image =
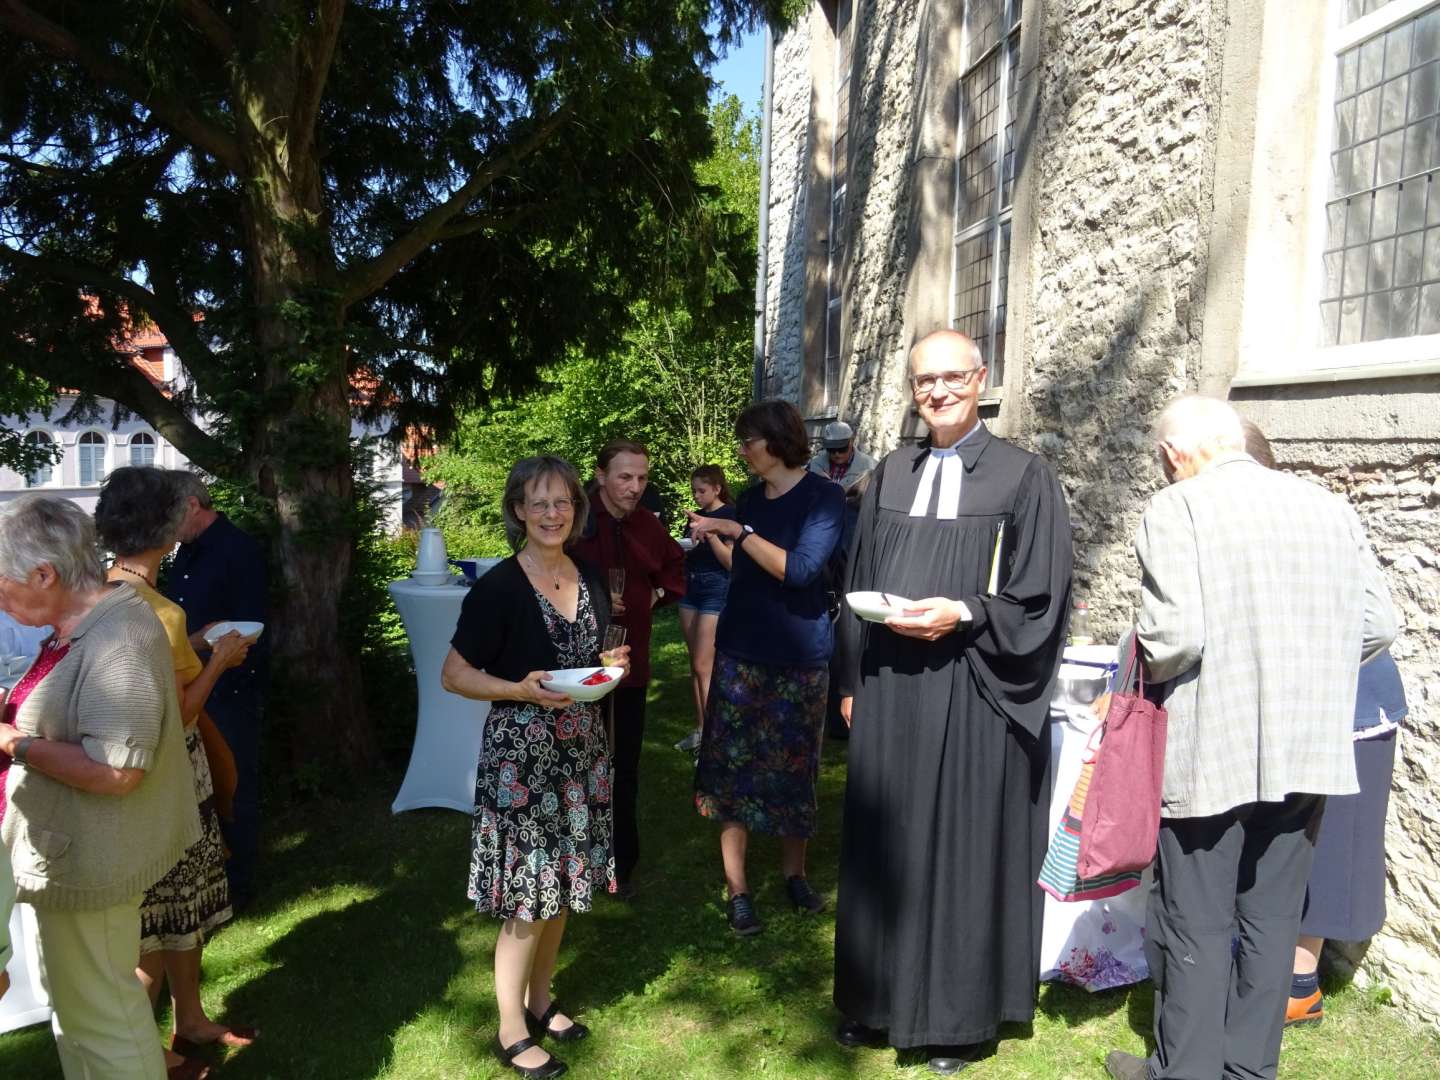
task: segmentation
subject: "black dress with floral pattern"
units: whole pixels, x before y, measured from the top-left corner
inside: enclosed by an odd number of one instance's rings
[[[589,911],[594,892],[615,890],[614,860],[611,845],[611,777],[609,756],[600,704],[576,702],[554,710],[527,703],[502,702],[494,704],[487,720],[478,772],[468,894],[479,912],[531,921],[553,918],[565,910]],[[581,667],[593,662],[599,639],[597,619],[582,576],[575,621],[566,620],[542,594],[535,592],[547,631],[557,650],[558,667]]]

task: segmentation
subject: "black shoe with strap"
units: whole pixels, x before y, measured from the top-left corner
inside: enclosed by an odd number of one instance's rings
[[[567,1065],[552,1055],[547,1061],[537,1066],[525,1066],[515,1063],[514,1058],[539,1045],[532,1039],[528,1038],[520,1040],[508,1047],[504,1046],[497,1034],[493,1048],[502,1063],[529,1080],[545,1080],[562,1075],[567,1071]]]
[[[740,936],[750,936],[761,932],[763,925],[756,914],[752,900],[748,892],[731,896],[727,904],[727,921],[732,931]]]
[[[812,888],[805,876],[787,876],[786,885],[790,899],[796,911],[802,914],[813,915],[823,910],[827,905],[827,901]]]
[[[541,1016],[537,1016],[526,1007],[526,1022],[531,1034],[537,1037],[547,1036],[559,1042],[572,1042],[581,1040],[589,1036],[590,1030],[586,1025],[573,1020],[569,1026],[561,1029],[551,1028],[551,1022],[557,1014],[564,1011],[558,1002],[554,1000]]]

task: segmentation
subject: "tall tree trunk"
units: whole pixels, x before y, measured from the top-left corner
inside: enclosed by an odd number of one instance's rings
[[[348,367],[343,334],[344,312],[330,284],[335,278],[319,171],[312,153],[292,160],[286,125],[288,104],[294,97],[294,70],[272,54],[264,66],[238,76],[240,99],[247,103],[239,135],[250,176],[245,184],[244,217],[255,291],[255,338],[264,360],[263,403],[247,438],[246,457],[260,493],[273,501],[277,520],[272,562],[280,583],[273,652],[276,667],[270,713],[289,734],[297,764],[325,764],[329,781],[342,782],[364,773],[376,760],[376,738],[366,710],[359,659],[347,652],[340,631],[340,604],[353,561],[356,525]]]

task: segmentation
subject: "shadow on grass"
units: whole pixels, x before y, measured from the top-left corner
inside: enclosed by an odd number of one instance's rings
[[[392,817],[387,803],[399,776],[381,776],[368,793],[348,803],[312,802],[271,810],[262,889],[255,905],[207,950],[207,1000],[225,999],[221,1015],[262,1028],[260,1041],[225,1061],[224,1075],[235,1078],[500,1077],[486,1047],[496,1028],[490,962],[498,923],[476,915],[464,897],[470,820],[450,811],[418,811]],[[693,727],[685,653],[672,615],[657,619],[654,688],[641,770],[642,858],[633,905],[605,898],[569,924],[555,988],[557,998],[592,1024],[596,1037],[562,1051],[577,1072],[592,1076],[748,1077],[766,1071],[783,1076],[868,1077],[923,1063],[923,1056],[889,1050],[845,1050],[832,1040],[838,1016],[832,1004],[834,912],[846,745],[827,741],[821,762],[819,830],[811,845],[809,875],[831,907],[815,918],[794,914],[787,903],[777,840],[753,837],[749,869],[764,934],[739,940],[726,928],[717,829],[693,811],[692,758],[670,747]],[[1132,1026],[1148,1031],[1148,988],[1095,995],[1053,986],[1041,996],[1040,1012],[1076,1026],[1129,1005]],[[3,1073],[35,1080],[60,1075],[47,1031],[6,1038]],[[1031,1040],[1031,1026],[1007,1025],[1001,1042]]]
[[[383,805],[313,806],[293,810],[277,831],[288,840],[266,858],[266,889],[246,918],[267,925],[281,912],[304,911],[307,905],[326,905],[278,934],[250,962],[262,972],[226,993],[225,1013],[262,1028],[262,1039],[224,1062],[226,1077],[368,1077],[380,1074],[392,1057],[396,1034],[442,998],[465,960],[453,923],[463,885],[463,842],[468,826],[463,816],[426,811],[395,820]],[[460,890],[436,889],[435,881],[461,878]],[[349,890],[364,898],[335,900]]]

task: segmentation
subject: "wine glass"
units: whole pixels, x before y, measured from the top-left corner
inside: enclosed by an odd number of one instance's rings
[[[616,663],[615,651],[626,643],[627,630],[624,625],[612,624],[606,627],[602,648],[600,652],[600,662],[606,666],[612,666]]]
[[[626,572],[623,567],[609,568],[608,576],[612,605],[617,605],[623,602],[623,595],[626,579]]]

